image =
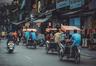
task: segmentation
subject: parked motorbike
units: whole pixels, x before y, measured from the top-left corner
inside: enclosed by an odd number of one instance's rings
[[[13,41],[9,41],[8,44],[7,48],[8,52],[9,53],[13,53],[15,44],[14,43]]]

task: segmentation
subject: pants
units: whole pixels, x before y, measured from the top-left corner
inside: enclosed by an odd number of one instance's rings
[[[87,47],[87,43],[88,45],[87,41],[88,39],[87,38],[83,38],[82,41],[82,45],[83,47]]]

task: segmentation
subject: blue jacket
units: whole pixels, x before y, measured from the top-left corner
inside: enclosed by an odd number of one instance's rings
[[[30,32],[25,32],[25,38],[28,40],[30,36]]]
[[[37,38],[36,33],[35,32],[31,32],[31,38],[32,40],[36,40]]]
[[[71,38],[73,42],[73,45],[78,46],[81,44],[81,35],[78,33],[74,33],[73,35],[72,33],[72,38]]]

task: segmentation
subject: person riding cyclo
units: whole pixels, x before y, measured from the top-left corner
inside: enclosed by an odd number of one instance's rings
[[[31,30],[30,35],[32,43],[32,44],[36,44],[37,37],[36,32],[32,31]]]
[[[65,53],[69,54],[70,52],[70,56],[75,54],[73,53],[74,51],[78,52],[79,47],[81,43],[81,35],[76,31],[78,30],[74,30],[74,32],[71,36],[69,33],[69,37],[67,34],[67,38],[64,39],[65,43],[64,41],[64,44],[62,44],[64,48],[64,53],[67,54]]]
[[[75,51],[78,52],[80,52],[78,50],[80,46],[81,42],[81,36],[76,29],[75,31],[74,29],[74,32],[71,37],[70,39],[72,42],[72,46],[71,53]]]
[[[59,45],[61,42],[61,29],[57,29],[57,31],[54,36],[55,44],[57,44],[53,46],[58,46],[55,48],[59,47]]]
[[[30,37],[30,32],[29,31],[25,31],[24,35],[25,35],[26,44],[28,44],[28,41]]]

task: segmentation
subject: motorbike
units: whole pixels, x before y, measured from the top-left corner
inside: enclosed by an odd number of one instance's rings
[[[14,43],[13,41],[9,41],[8,44],[7,48],[8,52],[9,53],[13,53],[15,44]]]

